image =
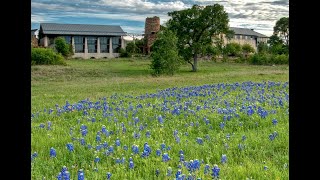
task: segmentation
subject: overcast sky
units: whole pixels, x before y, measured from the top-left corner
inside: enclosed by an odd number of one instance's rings
[[[151,17],[156,16],[160,17],[160,23],[162,24],[170,18],[167,14],[170,12],[184,9],[192,7],[193,4],[204,5],[212,5],[216,3],[223,5],[229,16],[229,25],[232,27],[239,27],[250,28],[260,33],[271,36],[273,32],[273,28],[277,20],[283,17],[289,17],[289,0],[175,0],[103,0],[31,0],[31,25],[32,29],[38,29],[40,23],[46,22],[53,23],[88,24],[115,25],[120,25],[125,32],[142,34],[144,31],[144,26],[146,17]]]

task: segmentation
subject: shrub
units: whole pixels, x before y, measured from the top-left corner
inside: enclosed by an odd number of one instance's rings
[[[264,65],[269,64],[270,57],[269,56],[271,55],[265,54],[261,54],[257,53],[253,55],[249,58],[249,63],[251,64],[260,65]]]
[[[153,74],[155,75],[166,74],[173,75],[179,68],[181,64],[182,60],[180,56],[178,54],[178,50],[176,45],[178,40],[176,36],[172,31],[168,30],[164,30],[164,31],[159,32],[157,40],[154,42],[153,47],[153,51],[151,55],[152,59],[151,68],[153,70]]]
[[[255,49],[249,44],[243,44],[241,50],[242,48],[242,52],[245,58],[247,58],[250,53],[254,53],[255,51]]]
[[[70,54],[70,46],[68,45],[63,37],[57,37],[55,40],[55,48],[59,54],[60,52],[64,57],[68,57]]]
[[[236,43],[230,43],[226,45],[223,51],[224,51],[224,54],[230,56],[240,56],[242,49],[240,44]]]
[[[131,53],[129,53],[129,52],[122,48],[120,48],[119,53],[120,53],[120,57],[131,57]]]
[[[288,64],[289,62],[289,60],[288,55],[284,54],[280,54],[282,55],[272,55],[271,58],[271,63],[276,64]]]
[[[32,48],[31,51],[31,64],[34,65],[66,65],[66,63],[62,55],[55,52],[53,49],[49,48]]]
[[[126,46],[126,51],[129,53],[134,53],[132,54],[137,53],[141,53],[141,50],[140,49],[135,42],[129,42]]]

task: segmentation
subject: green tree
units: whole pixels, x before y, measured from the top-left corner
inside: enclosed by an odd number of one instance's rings
[[[61,37],[57,37],[55,40],[55,48],[57,52],[62,54],[64,57],[68,57],[70,54],[70,48],[68,44],[66,43],[65,38]]]
[[[279,19],[276,23],[274,27],[274,34],[278,35],[281,39],[284,39],[284,42],[288,47],[289,43],[289,17],[283,17]]]
[[[167,30],[163,30],[165,31],[159,31],[157,39],[153,44],[153,51],[151,55],[152,59],[151,68],[153,70],[153,74],[155,75],[166,74],[173,75],[179,68],[181,64],[181,58],[178,54],[177,43],[178,40],[176,36],[173,31]]]
[[[204,49],[208,49],[207,46],[211,46],[213,42],[213,37],[219,36],[221,34],[226,34],[229,30],[228,24],[229,20],[228,15],[225,11],[223,6],[218,4],[205,6],[194,5],[190,8],[184,10],[169,12],[168,15],[172,17],[168,22],[168,28],[171,30],[176,32],[178,39],[178,47],[179,55],[181,55],[185,61],[189,63],[192,67],[192,71],[197,71],[198,56],[206,50]]]

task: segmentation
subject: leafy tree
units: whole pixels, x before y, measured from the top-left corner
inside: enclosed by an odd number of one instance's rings
[[[279,36],[275,34],[271,35],[273,36],[270,36],[268,41],[266,42],[271,46],[278,44],[283,44],[283,40],[279,38]]]
[[[218,4],[205,6],[194,5],[190,8],[184,10],[169,12],[168,15],[172,17],[168,22],[168,29],[176,32],[178,39],[178,47],[179,55],[181,55],[185,61],[189,63],[192,67],[192,71],[197,71],[198,56],[206,50],[207,46],[211,46],[213,42],[213,37],[219,36],[221,34],[226,34],[229,29],[228,24],[229,20],[228,15],[225,11],[223,6]]]
[[[59,54],[60,52],[64,57],[68,57],[70,54],[70,48],[68,44],[66,43],[65,38],[61,37],[57,37],[55,40],[55,48]]]
[[[153,44],[153,51],[151,55],[152,59],[151,68],[153,70],[153,74],[155,75],[166,74],[173,75],[179,68],[181,64],[181,58],[178,54],[177,43],[178,40],[176,36],[173,31],[167,30],[163,30],[165,31],[159,31],[157,39]]]
[[[254,53],[255,51],[255,49],[249,44],[243,44],[242,47],[242,53],[243,53],[245,58],[247,58],[249,54],[250,53]]]
[[[284,42],[288,47],[289,43],[289,17],[283,17],[281,18],[277,21],[275,26],[274,27],[274,34],[278,35],[280,38],[284,39]]]

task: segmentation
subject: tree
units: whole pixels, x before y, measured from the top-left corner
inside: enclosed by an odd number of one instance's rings
[[[285,45],[289,46],[289,17],[283,17],[281,18],[277,21],[275,26],[274,27],[274,34],[279,36],[280,38],[284,39],[284,41]]]
[[[205,6],[194,5],[188,9],[177,11],[169,12],[168,15],[172,17],[168,22],[168,29],[176,32],[178,39],[178,45],[177,45],[179,53],[183,58],[187,62],[192,65],[192,71],[197,72],[197,67],[198,55],[204,52],[207,46],[212,46],[213,41],[213,37],[219,36],[221,34],[226,34],[229,29],[228,24],[229,20],[228,15],[224,10],[224,6],[217,4]]]
[[[178,54],[177,43],[178,40],[176,36],[172,31],[168,30],[158,31],[158,36],[156,40],[153,44],[153,51],[151,55],[152,59],[151,68],[153,70],[153,74],[155,75],[166,74],[172,75],[178,70],[180,65],[181,65],[181,58]]]
[[[263,42],[260,42],[258,45],[257,50],[258,48],[258,53],[262,54],[266,54],[267,53],[269,48],[267,44]]]

